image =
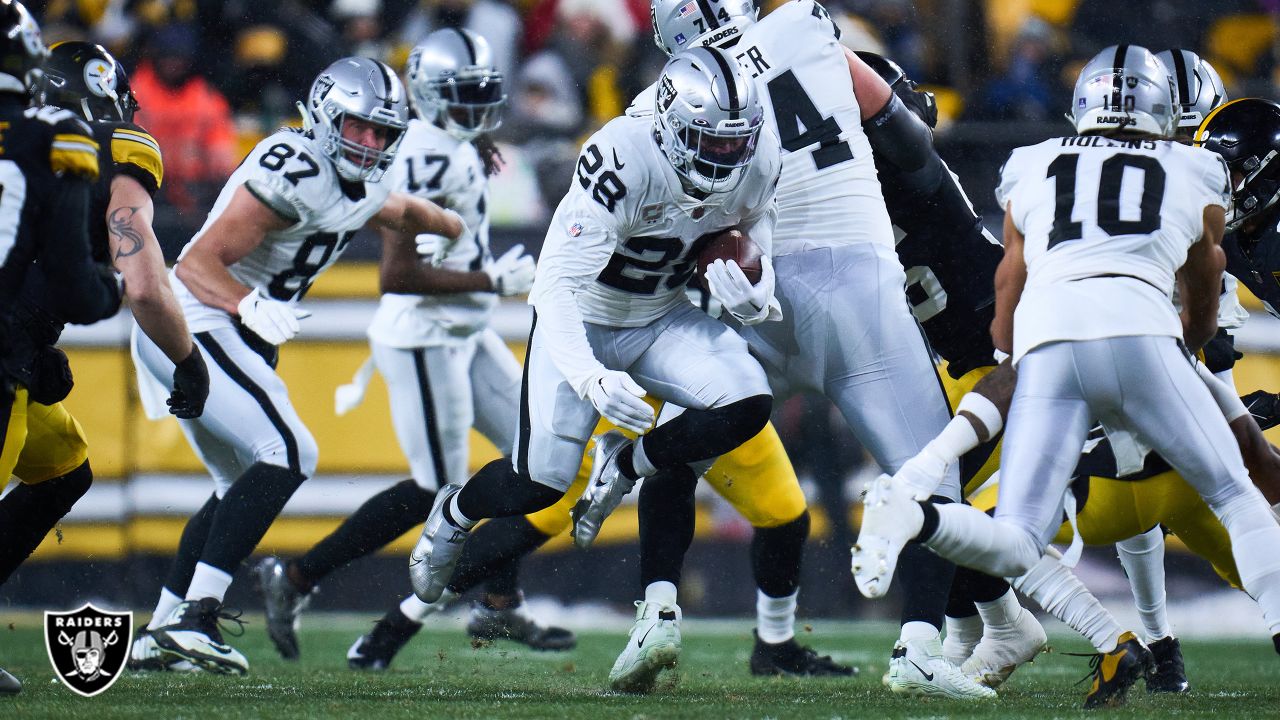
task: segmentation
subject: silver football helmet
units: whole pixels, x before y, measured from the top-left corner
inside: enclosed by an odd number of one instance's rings
[[[496,67],[489,44],[483,37],[469,30],[449,28],[434,31],[411,51],[406,68],[411,104],[418,117],[441,127],[458,139],[468,141],[479,135],[497,130],[502,124],[502,111],[506,98],[503,88],[503,77]]]
[[[728,192],[736,188],[753,156],[764,118],[761,102],[753,85],[730,54],[713,47],[696,47],[670,58],[658,79],[653,127],[661,149],[679,175],[693,187],[707,193]]]
[[[1177,124],[1177,134],[1189,138],[1193,136],[1201,123],[1213,109],[1227,102],[1228,98],[1224,85],[1218,73],[1209,63],[1192,51],[1183,49],[1173,49],[1158,53],[1157,57],[1163,62],[1170,74],[1178,94],[1181,112]]]
[[[694,46],[712,46],[721,47],[738,38],[746,27],[755,22],[758,16],[758,10],[752,0],[651,0],[651,18],[654,30],[654,42],[669,56]]]
[[[1075,85],[1071,118],[1078,134],[1093,131],[1124,130],[1168,137],[1173,134],[1177,117],[1178,98],[1177,91],[1163,63],[1144,47],[1126,44],[1105,48],[1084,66]]]
[[[390,166],[407,127],[408,111],[404,88],[396,74],[384,63],[364,57],[348,57],[334,62],[318,75],[311,87],[303,117],[307,130],[313,133],[325,153],[334,163],[340,175],[349,180],[378,182]],[[373,147],[347,139],[343,134],[344,125],[349,118],[375,125],[383,138],[382,147]]]

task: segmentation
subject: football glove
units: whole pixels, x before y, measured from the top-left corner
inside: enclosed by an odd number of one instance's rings
[[[527,293],[531,289],[535,274],[536,264],[532,256],[524,253],[524,245],[518,244],[496,259],[484,266],[483,270],[490,278],[494,291],[502,297]]]
[[[255,288],[239,302],[237,309],[242,322],[250,330],[273,345],[280,345],[296,336],[300,329],[299,319],[309,316],[307,312],[299,310],[290,304],[264,296]]]
[[[428,234],[420,234],[415,239],[418,254],[429,261],[433,267],[439,267],[457,245],[470,241],[474,234],[463,219],[456,211],[445,208],[444,212],[453,216],[461,227],[461,231],[456,237],[450,238],[442,235]]]
[[[609,370],[602,370],[599,375],[590,381],[587,388],[587,398],[602,416],[620,428],[639,434],[646,432],[654,421],[654,411],[643,399],[646,391],[640,386],[625,372]]]
[[[735,261],[718,259],[708,266],[705,276],[709,292],[732,316],[744,325],[751,325],[781,318],[781,309],[773,295],[774,275],[770,258],[765,256],[761,258],[761,280],[753,286]]]
[[[210,380],[206,365],[198,348],[193,345],[191,352],[188,357],[176,365],[173,375],[173,390],[166,402],[170,413],[181,419],[194,419],[202,414],[210,389]]]

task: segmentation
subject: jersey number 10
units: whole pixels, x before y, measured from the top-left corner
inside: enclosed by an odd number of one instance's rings
[[[1114,155],[1103,162],[1100,174],[1097,201],[1097,226],[1110,236],[1149,234],[1161,228],[1161,210],[1166,178],[1166,172],[1155,157],[1124,153]],[[1071,219],[1076,200],[1077,169],[1080,155],[1075,153],[1060,155],[1049,164],[1046,178],[1055,178],[1055,215],[1046,250],[1061,243],[1081,239],[1083,235],[1083,223]],[[1125,167],[1142,171],[1143,182],[1138,220],[1120,220],[1120,194]]]

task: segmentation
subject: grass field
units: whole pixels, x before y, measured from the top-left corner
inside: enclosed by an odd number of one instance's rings
[[[1088,713],[1079,710],[1085,687],[1072,684],[1087,672],[1087,659],[1061,654],[1088,650],[1083,641],[1063,635],[1053,636],[1054,651],[1016,674],[998,700],[977,705],[894,697],[880,685],[895,630],[883,624],[830,623],[817,625],[801,639],[861,668],[855,679],[814,681],[751,678],[746,669],[752,623],[686,621],[679,684],[646,698],[606,692],[606,674],[623,641],[621,633],[583,633],[578,650],[559,654],[537,653],[506,642],[475,649],[459,629],[426,630],[401,654],[391,672],[374,674],[347,671],[344,651],[367,624],[350,618],[311,615],[302,633],[303,661],[295,664],[277,659],[257,617],[235,644],[251,659],[252,673],[244,678],[172,674],[126,675],[102,696],[83,699],[53,681],[37,620],[27,615],[0,633],[0,663],[27,683],[22,695],[0,699],[0,718],[94,718],[188,718],[194,720],[325,718],[553,718],[560,720],[631,718],[794,718],[1063,717],[1104,714],[1119,717],[1218,717],[1231,719],[1280,716],[1280,662],[1265,639],[1242,641],[1188,641],[1183,644],[1194,692],[1186,697],[1149,697],[1139,685],[1126,708]]]

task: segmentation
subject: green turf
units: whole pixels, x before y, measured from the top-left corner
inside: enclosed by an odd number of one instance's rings
[[[425,631],[403,652],[390,672],[376,674],[347,671],[344,651],[367,625],[343,618],[309,616],[302,636],[303,662],[286,663],[275,656],[257,620],[235,644],[252,660],[252,673],[244,678],[171,674],[126,675],[102,696],[83,699],[53,681],[40,630],[33,619],[21,619],[8,632],[0,628],[0,663],[27,682],[21,696],[0,699],[0,718],[183,718],[210,720],[360,717],[370,720],[389,718],[485,718],[504,717],[603,720],[615,718],[793,718],[1063,717],[1090,714],[1078,710],[1085,687],[1072,684],[1087,671],[1087,659],[1062,655],[1063,651],[1086,651],[1082,640],[1055,636],[1055,651],[1017,673],[998,700],[976,705],[892,696],[880,683],[894,635],[887,625],[823,624],[801,639],[860,667],[860,676],[842,680],[753,679],[746,670],[751,623],[685,623],[679,684],[651,697],[622,696],[605,691],[607,671],[623,641],[621,633],[584,633],[578,650],[561,654],[538,653],[505,643],[475,649],[458,629]],[[1280,716],[1280,661],[1265,640],[1184,643],[1194,693],[1185,697],[1150,697],[1138,686],[1125,709],[1102,711],[1116,717],[1192,717],[1216,715],[1225,720]]]

